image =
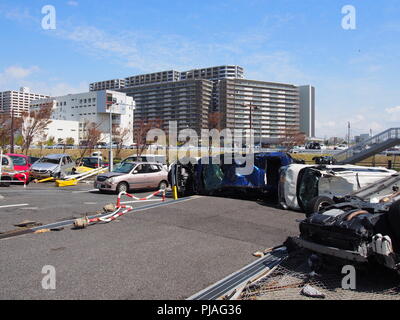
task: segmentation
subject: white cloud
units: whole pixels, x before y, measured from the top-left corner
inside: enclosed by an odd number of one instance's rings
[[[67,5],[72,6],[77,6],[80,4],[76,1],[69,1],[68,0]]]

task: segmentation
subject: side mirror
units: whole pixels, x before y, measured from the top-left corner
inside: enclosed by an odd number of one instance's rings
[[[133,174],[137,174],[138,172],[139,171],[135,170],[134,169]]]

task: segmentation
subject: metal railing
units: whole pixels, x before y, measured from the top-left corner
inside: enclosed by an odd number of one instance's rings
[[[354,157],[357,155],[369,156],[374,154],[374,151],[379,149],[383,146],[393,144],[400,139],[400,128],[390,128],[380,133],[353,146],[334,155],[334,157],[339,163],[344,162],[349,159]],[[376,152],[383,151],[381,150]]]

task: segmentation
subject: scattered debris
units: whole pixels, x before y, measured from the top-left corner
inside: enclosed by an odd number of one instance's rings
[[[104,212],[114,212],[116,210],[116,206],[113,204],[112,203],[105,205],[103,208]]]
[[[16,224],[13,226],[24,228],[28,228],[35,227],[43,225],[42,223],[39,223],[35,221],[25,220],[19,223],[20,224]]]
[[[52,231],[49,229],[40,229],[36,231],[33,233],[36,234],[46,233]]]
[[[325,298],[325,295],[321,293],[321,292],[309,285],[307,285],[302,288],[301,293],[302,294],[308,297],[319,298]]]
[[[54,228],[51,228],[50,231],[60,231],[64,230],[64,227],[58,227]]]
[[[74,221],[74,227],[80,229],[86,228],[89,224],[89,220],[87,216],[84,217],[80,218],[79,218]]]

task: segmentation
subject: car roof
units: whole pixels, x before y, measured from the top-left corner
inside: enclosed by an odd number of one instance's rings
[[[28,156],[20,154],[17,154],[7,153],[4,155],[10,156],[14,156],[19,157],[28,158]]]
[[[65,156],[70,156],[67,154],[51,154],[44,156],[44,158],[53,159],[58,159]]]
[[[154,162],[146,162],[142,161],[142,162],[135,161],[131,162],[123,161],[124,162],[135,164],[150,164],[157,165],[161,165],[160,163]]]

